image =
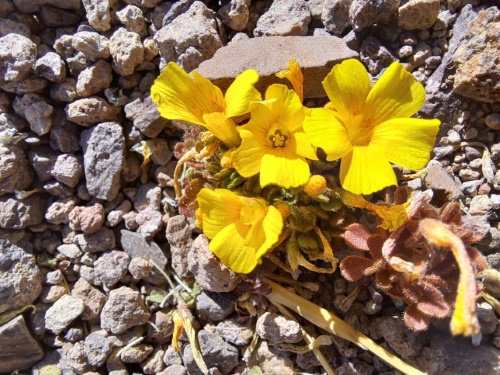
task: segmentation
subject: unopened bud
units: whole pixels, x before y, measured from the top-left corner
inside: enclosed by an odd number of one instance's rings
[[[222,168],[228,168],[232,167],[232,160],[231,155],[232,151],[228,151],[222,155],[220,159],[220,164]]]
[[[304,191],[310,196],[312,197],[316,197],[324,193],[327,187],[326,180],[322,175],[312,175],[309,180],[304,187]]]

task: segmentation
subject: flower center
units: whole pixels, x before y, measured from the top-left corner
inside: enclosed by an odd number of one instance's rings
[[[347,125],[348,136],[350,140],[354,146],[366,146],[370,143],[373,132],[373,126],[370,119],[366,118],[361,115],[356,115]]]
[[[269,136],[268,136],[273,148],[281,148],[286,147],[286,143],[289,137],[285,134],[279,129],[274,129],[274,132],[272,129],[269,133]]]

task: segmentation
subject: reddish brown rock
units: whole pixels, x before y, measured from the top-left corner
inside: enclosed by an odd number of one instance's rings
[[[288,81],[275,77],[275,73],[287,68],[288,62],[292,59],[296,59],[303,70],[304,76],[304,98],[326,97],[321,82],[334,65],[346,59],[359,57],[357,53],[349,48],[341,39],[333,36],[291,36],[285,37],[277,36],[275,37],[266,37],[245,39],[222,48],[216,52],[213,58],[202,63],[197,70],[201,74],[223,89],[226,89],[235,77],[245,70],[254,69],[258,71],[260,78],[256,86],[259,90],[264,91],[267,86],[273,83],[288,83]],[[266,55],[265,59],[257,58]]]
[[[457,70],[453,88],[454,92],[481,101],[491,103],[500,101],[500,59],[498,59],[498,52],[500,49],[500,10],[494,6],[480,12],[475,20],[471,22],[468,30],[463,42],[456,51],[453,57],[453,61]]]

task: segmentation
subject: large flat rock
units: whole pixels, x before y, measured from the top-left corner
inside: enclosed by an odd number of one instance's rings
[[[280,79],[275,76],[276,73],[287,68],[288,62],[292,59],[296,59],[303,70],[304,76],[304,98],[317,98],[326,96],[321,83],[334,65],[348,58],[358,58],[358,53],[348,48],[342,39],[332,36],[290,36],[284,37],[276,36],[245,39],[228,45],[217,50],[213,58],[202,63],[197,70],[201,74],[223,89],[227,88],[236,76],[245,70],[250,69],[256,69],[261,77],[256,86],[263,93],[268,85],[274,83],[289,83],[284,79]]]
[[[23,316],[20,315],[0,327],[0,373],[10,373],[19,370],[23,370],[28,368],[43,358],[44,353],[37,341],[31,335],[27,327]]]

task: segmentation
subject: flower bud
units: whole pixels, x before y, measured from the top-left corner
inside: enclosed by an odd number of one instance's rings
[[[327,187],[326,180],[322,175],[312,175],[309,180],[304,187],[304,190],[308,195],[312,197],[316,197],[324,193]]]

